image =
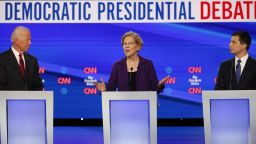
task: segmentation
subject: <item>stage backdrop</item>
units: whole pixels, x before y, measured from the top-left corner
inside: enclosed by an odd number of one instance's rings
[[[0,51],[2,52],[11,48],[11,34],[14,28],[19,25],[23,25],[29,28],[32,34],[32,42],[29,53],[37,57],[40,65],[40,72],[45,86],[45,90],[54,91],[54,114],[55,118],[102,118],[100,93],[95,89],[94,82],[102,77],[107,83],[113,63],[123,58],[124,56],[121,44],[121,38],[124,33],[128,31],[133,31],[139,33],[144,42],[144,46],[138,54],[153,61],[159,79],[169,75],[170,77],[165,87],[164,92],[159,94],[159,98],[160,106],[158,112],[158,118],[202,118],[201,97],[202,90],[212,90],[214,87],[219,64],[223,61],[233,57],[229,52],[229,44],[232,32],[242,30],[246,30],[251,34],[253,41],[250,51],[250,55],[256,57],[255,41],[256,35],[255,23],[183,23],[178,24],[174,23],[170,24],[163,23],[159,24],[141,23],[136,24],[126,23],[121,24],[0,24]],[[192,106],[184,105],[177,106],[174,101],[189,102]]]

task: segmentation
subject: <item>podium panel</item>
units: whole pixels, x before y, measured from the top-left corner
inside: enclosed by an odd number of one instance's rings
[[[149,102],[144,100],[122,100],[124,101],[116,100],[111,100],[110,103],[110,118],[111,140],[111,144],[122,144],[126,143],[139,144],[149,144],[150,137],[149,128]]]
[[[219,100],[212,100],[210,101],[211,109],[211,122],[212,144],[249,144],[250,126],[249,102],[249,99],[239,99],[221,100],[217,99]]]
[[[256,120],[256,91],[250,90],[248,91],[204,91],[202,96],[203,100],[204,121],[205,135],[205,140],[206,144],[255,144]]]
[[[8,140],[8,144],[17,144],[19,143],[30,144],[34,143],[39,144],[46,144],[46,127],[45,129],[46,123],[45,125],[46,120],[45,115],[45,101],[43,100],[8,100],[7,103],[7,118]]]
[[[6,144],[53,144],[53,92],[35,91],[0,91],[0,112],[1,134],[1,143]]]
[[[157,106],[156,92],[103,92],[102,95],[103,122],[104,134],[104,144],[156,144],[157,142],[157,119],[156,110]]]

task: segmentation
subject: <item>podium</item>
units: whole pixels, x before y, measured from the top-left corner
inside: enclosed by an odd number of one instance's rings
[[[0,91],[0,115],[1,137],[1,144],[53,144],[53,92],[39,91]]]
[[[103,122],[104,140],[104,144],[157,144],[157,92],[150,92],[102,92],[102,102]]]
[[[256,144],[256,90],[235,90],[233,91],[202,91],[202,96],[204,121],[205,139],[205,144]]]

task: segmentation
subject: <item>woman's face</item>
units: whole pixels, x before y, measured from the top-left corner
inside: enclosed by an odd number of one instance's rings
[[[124,54],[125,54],[127,58],[128,57],[132,56],[137,55],[137,54],[140,49],[139,45],[136,43],[134,38],[130,36],[128,36],[124,38],[123,44]]]

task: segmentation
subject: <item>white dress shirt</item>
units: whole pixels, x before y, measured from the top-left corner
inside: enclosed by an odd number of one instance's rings
[[[11,48],[13,52],[18,63],[20,65],[19,59],[19,55],[20,53],[15,49],[14,49],[13,45],[12,48]],[[22,58],[24,63],[25,70],[26,69],[25,62],[24,54],[22,54]]]
[[[241,75],[242,73],[244,68],[247,60],[249,56],[247,52],[247,54],[241,58],[235,57],[235,69],[236,71],[236,67],[238,59],[242,60],[241,61],[240,63],[241,67]]]

